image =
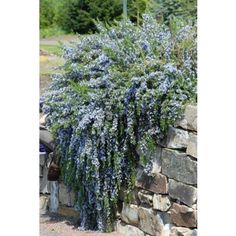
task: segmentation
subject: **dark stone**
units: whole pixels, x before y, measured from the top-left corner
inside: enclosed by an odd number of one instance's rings
[[[51,151],[53,151],[53,150],[55,146],[52,135],[51,134],[48,130],[44,129],[40,129],[40,143],[41,143],[45,146]]]
[[[197,198],[197,188],[194,187],[189,185],[184,184],[180,182],[174,181],[176,180],[169,179],[169,194],[171,198],[177,199],[182,202],[186,204],[191,207],[196,202]]]
[[[168,193],[168,185],[166,176],[163,175],[159,173],[155,174],[157,175],[151,176],[147,175],[144,171],[141,170],[140,169],[137,177],[136,186],[155,193],[160,193],[164,194]]]
[[[197,162],[190,159],[185,153],[174,150],[164,148],[162,152],[162,173],[170,178],[174,179],[181,182],[188,184],[197,184]]]

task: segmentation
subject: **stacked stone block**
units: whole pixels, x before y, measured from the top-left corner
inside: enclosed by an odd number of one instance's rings
[[[39,188],[40,196],[40,214],[45,214],[49,211],[53,212],[57,211],[56,212],[62,215],[75,217],[78,218],[78,213],[74,210],[75,200],[75,193],[71,190],[66,187],[63,182],[55,181],[48,181],[47,177],[48,173],[48,169],[51,161],[52,159],[53,153],[40,152],[39,155],[39,164],[40,172],[39,170],[40,176],[39,175],[40,183]],[[52,209],[52,203],[51,205],[52,195],[54,199],[54,201],[58,202],[58,206],[56,209]],[[52,188],[53,183],[56,187],[57,188]]]
[[[117,223],[117,229],[120,235],[129,236],[196,236],[197,234],[197,107],[194,105],[187,105],[182,118],[178,121],[174,127],[170,127],[168,132],[165,138],[155,151],[150,151],[146,153],[147,157],[153,157],[154,161],[153,168],[150,173],[145,173],[142,168],[138,169],[136,187],[130,204],[124,203],[124,190],[120,198],[123,202],[120,214],[120,218]]]

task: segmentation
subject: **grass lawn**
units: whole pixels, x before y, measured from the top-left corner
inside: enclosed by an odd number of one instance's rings
[[[43,95],[47,90],[51,83],[51,75],[55,73],[59,72],[59,71],[58,67],[64,64],[64,60],[62,57],[62,50],[60,46],[58,45],[40,45],[40,95]]]
[[[62,54],[62,49],[60,45],[50,45],[40,44],[40,49],[48,54],[52,54],[57,56],[61,56]]]

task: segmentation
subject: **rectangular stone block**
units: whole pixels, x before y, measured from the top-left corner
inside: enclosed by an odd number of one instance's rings
[[[179,126],[185,129],[196,131],[197,131],[197,106],[195,105],[187,105],[181,119],[176,122],[176,126]]]
[[[116,229],[120,236],[145,236],[144,232],[143,232],[138,228],[134,226],[128,225],[121,221],[118,221],[116,227]]]
[[[186,149],[187,147],[188,140],[189,136],[187,131],[180,129],[172,127],[170,127],[168,131],[165,139],[163,140],[162,145],[168,148],[179,149]]]
[[[47,179],[48,169],[45,165],[43,168],[42,166],[42,176],[40,177],[40,181],[39,185],[40,189],[39,188],[40,193],[41,193],[45,194],[50,193],[49,181]]]
[[[148,205],[150,207],[152,207],[153,203],[153,193],[150,194],[150,192],[145,190],[140,190],[138,193],[138,197],[141,203]]]
[[[139,223],[138,212],[138,206],[131,204],[127,204],[123,203],[123,207],[121,213],[121,219],[125,222],[129,224],[136,225],[140,224]]]
[[[171,222],[178,226],[184,227],[191,228],[197,227],[197,215],[196,211],[191,208],[188,208],[187,206],[176,204],[178,203],[174,203],[170,211],[170,216]]]
[[[187,148],[187,154],[193,157],[197,158],[197,135],[195,134],[190,133],[189,136],[189,138]]]
[[[60,183],[59,186],[59,201],[61,205],[70,206],[74,206],[75,198],[75,193],[73,191],[69,191],[66,186],[62,183]]]
[[[170,198],[169,197],[164,195],[154,194],[153,199],[153,209],[163,211],[167,211],[171,206]]]
[[[172,227],[171,229],[170,236],[197,236],[196,230],[192,230],[188,228],[182,227]]]
[[[162,235],[164,226],[164,223],[162,214],[154,212],[152,209],[148,208],[139,207],[139,212],[138,210],[140,225],[139,223],[139,228],[143,231],[153,236],[158,236]]]
[[[40,214],[46,214],[48,210],[48,208],[49,196],[47,195],[41,195],[40,198]]]
[[[184,153],[174,150],[166,149],[165,147],[162,152],[162,173],[170,178],[174,179],[181,182],[188,184],[193,184],[193,185],[197,184],[197,162],[192,160]]]
[[[47,156],[46,152],[40,152],[39,155],[40,162],[40,166],[44,166],[47,158],[46,154]]]
[[[136,186],[155,193],[160,193],[164,194],[168,193],[168,184],[166,176],[163,175],[159,173],[155,174],[157,175],[151,176],[147,175],[143,170],[139,170],[136,182]]]
[[[197,198],[197,188],[194,187],[189,185],[184,184],[180,182],[174,181],[176,180],[169,179],[169,193],[170,197],[176,199],[189,206],[192,207],[195,202],[196,202]]]

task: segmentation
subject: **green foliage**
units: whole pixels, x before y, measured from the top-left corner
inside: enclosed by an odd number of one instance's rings
[[[115,19],[119,19],[122,12],[122,9],[120,0],[96,0],[92,1],[86,0],[80,1],[82,0],[62,0],[60,4],[58,4],[56,12],[55,22],[68,32],[76,32],[84,34],[84,33],[93,32],[97,29],[96,28],[94,23],[94,19],[98,19],[102,21],[109,22],[113,21]]]
[[[168,127],[174,123],[186,103],[196,100],[197,73],[196,68],[197,57],[196,42],[196,26],[186,25],[176,20],[171,23],[171,28],[157,23],[155,19],[149,15],[142,15],[143,23],[139,26],[126,19],[110,27],[101,23],[97,24],[99,33],[82,37],[78,41],[64,48],[64,55],[66,62],[61,73],[54,75],[52,85],[45,99],[43,110],[47,117],[47,127],[52,130],[60,154],[63,173],[63,181],[78,193],[77,207],[81,217],[81,225],[85,229],[107,231],[112,230],[117,204],[118,194],[122,187],[126,187],[127,191],[126,202],[130,200],[130,195],[135,183],[137,165],[143,165],[144,171],[149,174],[152,167],[152,160],[145,156],[148,150],[153,150],[157,144],[161,142]],[[145,154],[140,156],[139,152]]]
[[[154,7],[155,9],[155,4],[154,0],[131,0],[129,1],[128,2],[128,15],[129,17],[132,21],[137,23],[137,25],[141,25],[140,24],[142,20],[142,14],[147,11],[151,11]]]
[[[94,20],[98,20],[110,24],[115,20],[120,20],[122,17],[122,0],[58,0],[40,0],[40,28],[44,30],[41,33],[41,37],[50,36],[53,32],[58,33],[53,29],[62,29],[68,33],[75,32],[83,34],[87,33],[91,33],[96,31]],[[141,23],[141,17],[142,13],[152,8],[151,7],[154,0],[129,0],[128,3],[128,17],[130,17],[133,22]]]
[[[197,18],[197,0],[155,0],[156,4],[155,8],[156,8],[154,11],[158,19],[162,20],[166,23],[170,23],[171,19],[176,18],[178,18],[185,22],[192,21],[196,22]]]
[[[51,26],[53,24],[54,12],[54,8],[53,1],[51,0],[40,0],[40,28],[45,28]]]

